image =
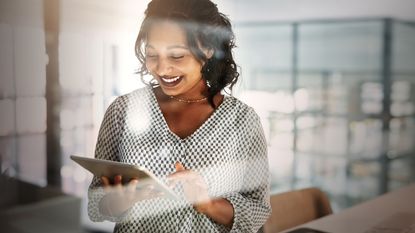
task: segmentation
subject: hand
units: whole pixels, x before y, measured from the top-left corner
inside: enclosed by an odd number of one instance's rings
[[[211,199],[208,194],[208,187],[202,176],[201,177],[198,173],[191,170],[186,170],[180,162],[176,162],[175,166],[176,172],[172,174],[168,177],[169,179],[170,186],[174,186],[180,183],[183,185],[184,193],[189,202],[192,203],[195,210],[199,212],[208,216],[216,222],[224,225],[228,227],[232,227],[234,215],[234,210],[232,204],[228,200],[221,198],[215,199]]]
[[[101,206],[100,208],[104,214],[112,216],[121,214],[133,206],[136,202],[144,200],[151,199],[162,196],[163,194],[155,189],[153,185],[146,185],[138,190],[137,189],[137,184],[138,186],[140,181],[137,179],[132,179],[123,185],[121,174],[114,177],[114,181],[115,182],[111,183],[109,178],[104,176],[101,179],[106,194],[103,198],[100,204]]]
[[[191,170],[185,169],[183,165],[179,162],[175,163],[176,172],[168,176],[170,187],[174,188],[177,184],[181,183],[183,187],[184,193],[187,199],[194,207],[198,212],[204,213],[210,205],[212,201],[208,194],[208,187],[206,183],[203,178],[196,172]]]

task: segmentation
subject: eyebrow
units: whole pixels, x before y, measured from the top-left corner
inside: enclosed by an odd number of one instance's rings
[[[184,49],[188,50],[189,48],[185,46],[181,45],[171,45],[173,46],[168,46],[167,49],[175,49],[177,48]],[[147,45],[144,47],[149,48],[156,49],[151,45]]]

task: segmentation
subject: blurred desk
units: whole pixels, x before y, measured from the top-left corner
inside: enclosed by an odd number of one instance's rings
[[[374,199],[344,210],[338,213],[321,218],[299,226],[283,232],[285,232],[302,227],[306,227],[332,233],[353,233],[376,232],[381,232],[379,231],[373,231],[373,227],[382,225],[386,222],[390,225],[392,218],[394,222],[397,220],[403,222],[395,222],[395,226],[401,226],[408,223],[408,221],[415,227],[415,182],[413,184],[385,194]],[[392,230],[387,232],[399,232]]]

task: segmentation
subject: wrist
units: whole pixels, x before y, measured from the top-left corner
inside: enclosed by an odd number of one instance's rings
[[[195,210],[200,213],[203,214],[208,215],[212,208],[213,208],[214,202],[213,200],[210,200],[205,202],[199,203],[194,205]]]
[[[194,205],[195,210],[200,213],[205,215],[210,218],[217,223],[220,224],[224,225],[228,227],[232,227],[233,223],[234,214],[234,210],[232,205],[228,200],[221,198],[217,199],[211,200],[210,201],[198,204],[199,205]]]

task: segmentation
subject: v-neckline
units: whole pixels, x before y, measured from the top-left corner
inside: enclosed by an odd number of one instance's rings
[[[189,135],[183,138],[182,138],[172,131],[168,125],[160,106],[157,100],[157,98],[154,92],[154,88],[149,86],[148,90],[150,93],[151,98],[154,102],[156,106],[156,115],[160,118],[163,123],[163,128],[171,135],[180,141],[184,142],[189,140],[193,137],[198,134],[205,128],[206,128],[209,123],[221,110],[226,103],[229,98],[228,96],[224,95],[223,101],[219,104],[219,105],[209,116],[200,126]]]

